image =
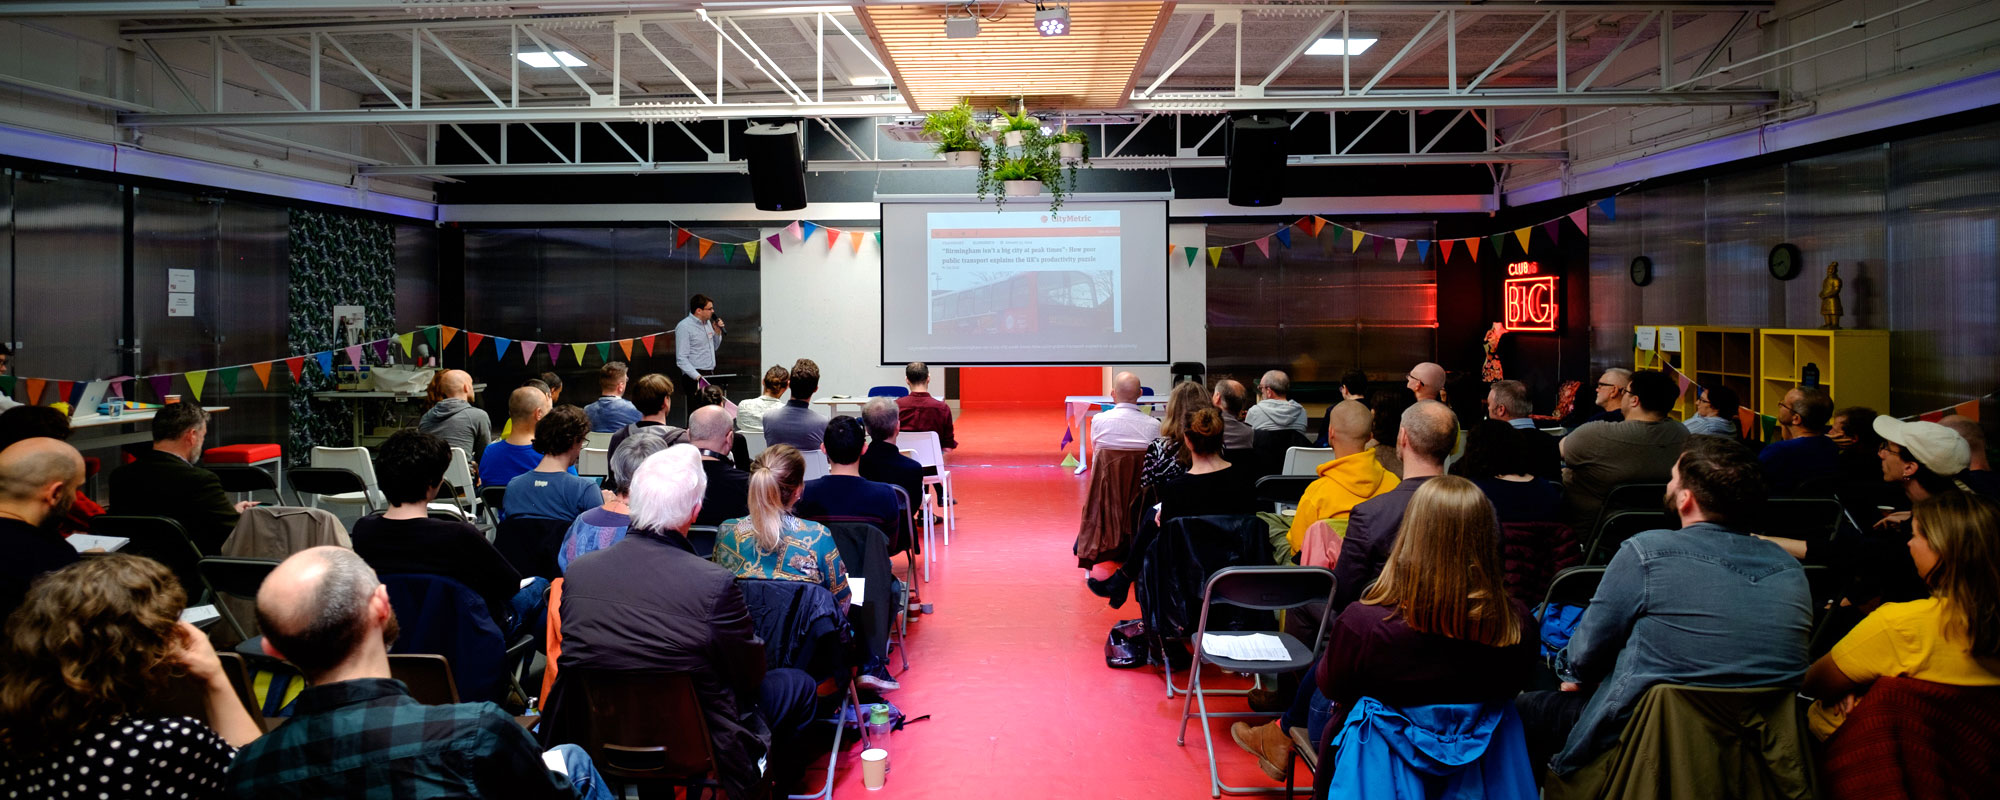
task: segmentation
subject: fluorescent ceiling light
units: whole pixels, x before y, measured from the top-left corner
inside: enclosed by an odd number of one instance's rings
[[[852,85],[861,86],[874,86],[885,85],[889,83],[889,78],[885,76],[862,75],[860,76],[854,76],[851,81]]]
[[[533,68],[578,67],[587,66],[584,62],[565,51],[556,51],[552,53],[537,51],[519,53],[517,57],[523,63]]]
[[[1312,44],[1306,52],[1307,55],[1361,55],[1380,39],[1376,34],[1351,34],[1348,38],[1334,37],[1321,38]]]

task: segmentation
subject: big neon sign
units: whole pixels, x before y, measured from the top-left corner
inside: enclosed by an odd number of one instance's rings
[[[1540,275],[1539,262],[1515,262],[1507,266],[1508,278],[1503,281],[1505,305],[1505,327],[1511,331],[1538,332],[1552,332],[1557,329],[1559,305],[1559,275]]]

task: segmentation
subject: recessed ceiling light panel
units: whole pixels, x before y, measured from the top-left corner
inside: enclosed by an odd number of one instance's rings
[[[1362,54],[1379,41],[1379,35],[1354,33],[1345,38],[1339,36],[1322,38],[1313,43],[1306,52],[1306,55],[1346,55],[1350,56]]]
[[[523,63],[533,68],[580,67],[587,66],[584,62],[566,51],[560,51],[546,52],[537,51],[519,53],[517,57]]]

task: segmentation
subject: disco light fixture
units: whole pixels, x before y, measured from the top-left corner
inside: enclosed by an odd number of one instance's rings
[[[1041,36],[1064,36],[1070,33],[1069,15],[1066,8],[1038,8],[1036,15],[1036,28]]]

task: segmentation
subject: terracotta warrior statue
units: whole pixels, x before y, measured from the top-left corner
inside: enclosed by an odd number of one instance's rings
[[[1842,329],[1839,320],[1844,311],[1839,294],[1843,284],[1838,273],[1838,262],[1831,262],[1827,268],[1827,276],[1823,282],[1819,295],[1821,299],[1821,313],[1824,319],[1821,329],[1836,330]]]

